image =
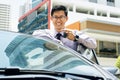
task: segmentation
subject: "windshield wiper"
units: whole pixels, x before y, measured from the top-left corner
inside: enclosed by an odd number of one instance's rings
[[[7,76],[10,75],[8,76],[13,75],[17,75],[30,74],[36,74],[49,75],[54,76],[58,77],[56,76],[65,78],[67,76],[65,75],[70,75],[76,77],[74,76],[79,77],[81,77],[86,79],[95,80],[104,80],[102,77],[94,76],[87,75],[79,74],[70,73],[64,72],[51,71],[45,70],[21,70],[18,68],[0,68],[0,74],[3,74]],[[72,77],[71,76],[71,78],[72,78]]]

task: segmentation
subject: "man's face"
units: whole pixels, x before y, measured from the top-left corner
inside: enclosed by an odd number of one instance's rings
[[[65,24],[68,19],[67,15],[66,17],[64,11],[60,10],[62,11],[55,11],[53,14],[53,16],[51,16],[51,19],[53,23],[54,27],[57,32],[61,32],[63,28],[64,29],[65,28]]]

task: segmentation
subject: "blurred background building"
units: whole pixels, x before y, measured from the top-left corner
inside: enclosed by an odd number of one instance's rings
[[[25,5],[22,6],[20,11],[23,11],[20,13],[24,14],[20,17],[18,26],[19,32],[25,33],[32,34],[34,30],[40,29],[44,29],[48,28],[48,11],[47,0],[43,1],[44,0],[27,0],[27,3],[26,1]],[[25,13],[25,14],[22,13],[26,12]]]
[[[4,4],[0,4],[0,29],[6,30],[10,30],[10,5]]]

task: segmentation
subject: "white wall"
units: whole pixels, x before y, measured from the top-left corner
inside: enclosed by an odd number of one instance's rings
[[[119,8],[120,8],[120,0],[115,0],[115,6]]]
[[[68,25],[77,21],[84,22],[82,21],[90,20],[91,21],[104,23],[109,24],[116,25],[120,25],[120,19],[112,18],[103,17],[99,16],[90,15],[79,13],[69,12],[68,15],[69,18],[66,24],[67,25]]]
[[[87,20],[87,16],[83,14],[80,13],[68,12],[68,22],[67,20],[66,25],[68,25],[75,22],[80,21],[80,22],[85,21]]]
[[[106,5],[106,0],[98,0],[98,4]]]

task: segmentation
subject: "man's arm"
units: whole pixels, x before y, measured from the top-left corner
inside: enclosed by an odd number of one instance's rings
[[[77,31],[75,31],[74,34],[76,36],[78,36],[77,42],[82,44],[88,48],[92,48],[93,49],[97,47],[97,44],[95,39],[87,35],[83,32]]]
[[[87,35],[83,32],[82,32],[75,30],[71,30],[67,29],[63,31],[67,34],[67,38],[71,40],[79,43],[84,45],[85,47],[94,49],[95,48],[97,47],[97,44],[95,39]]]

